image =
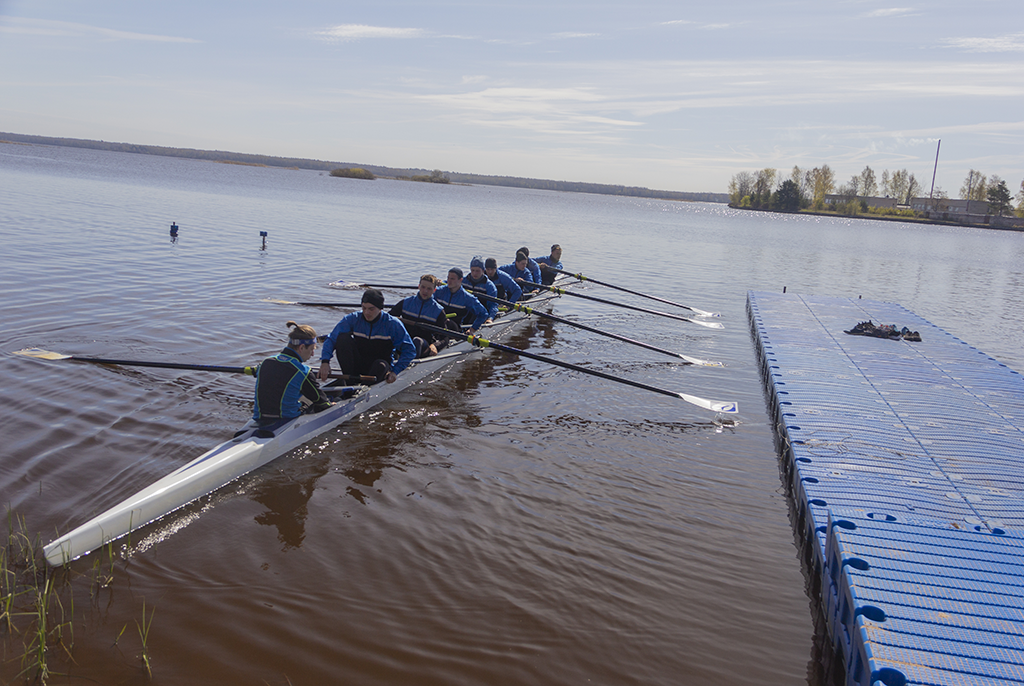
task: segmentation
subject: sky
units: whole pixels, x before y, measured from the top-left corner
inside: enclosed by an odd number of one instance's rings
[[[739,171],[830,165],[840,183],[870,166],[874,171],[908,169],[929,191],[939,150],[935,186],[955,198],[970,169],[1003,178],[1015,194],[1024,179],[1024,7],[1019,0],[891,0],[545,1],[289,0],[178,0],[172,3],[99,0],[0,0],[0,131],[318,159],[350,163],[628,185],[675,191],[723,192]]]

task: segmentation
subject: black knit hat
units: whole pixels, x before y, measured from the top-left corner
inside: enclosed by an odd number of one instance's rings
[[[361,303],[370,303],[379,309],[383,309],[385,302],[383,294],[379,290],[371,288],[363,292]]]

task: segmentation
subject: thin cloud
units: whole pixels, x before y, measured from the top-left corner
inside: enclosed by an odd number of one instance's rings
[[[988,53],[995,52],[1024,52],[1024,33],[1018,33],[992,38],[968,37],[948,39],[945,41],[948,46],[968,52]]]
[[[0,16],[0,33],[56,37],[98,37],[108,40],[119,40],[176,43],[201,43],[198,39],[132,32],[69,22],[5,16]]]
[[[869,12],[864,16],[870,18],[889,18],[899,16],[906,16],[914,12],[914,8],[892,8],[880,9]]]
[[[422,29],[415,28],[382,27],[357,24],[344,24],[314,32],[317,37],[328,40],[346,41],[377,38],[398,39],[418,38],[426,34]]]
[[[685,25],[694,24],[695,22],[688,20],[671,20],[669,21],[661,22],[660,25]]]
[[[568,32],[553,33],[553,37],[558,38],[566,38],[570,39],[575,38],[580,38],[597,37],[601,34],[596,33]]]

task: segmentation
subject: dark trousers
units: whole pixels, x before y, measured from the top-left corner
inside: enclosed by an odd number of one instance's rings
[[[370,359],[362,354],[353,335],[350,333],[338,335],[335,346],[335,355],[342,372],[349,375],[366,375],[375,377],[377,382],[383,381],[386,376],[391,370],[390,361],[383,359]]]

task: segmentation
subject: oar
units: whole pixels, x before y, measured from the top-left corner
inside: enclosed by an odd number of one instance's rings
[[[690,364],[713,367],[724,367],[721,362],[704,360],[671,351],[613,333],[591,327],[578,322],[535,310],[519,302],[513,303],[486,294],[476,293],[477,297],[481,297],[487,300],[496,302],[508,309],[566,324],[571,326],[660,353],[681,359]]]
[[[492,348],[513,354],[548,363],[557,366],[623,384],[673,397],[711,411],[723,413],[738,413],[737,402],[718,402],[686,394],[674,392],[576,365],[504,345],[473,335],[467,335],[442,329],[430,325],[420,324],[424,328],[441,333],[445,333],[467,341],[472,345],[481,348]]]
[[[29,348],[13,352],[15,354],[45,360],[67,360],[90,363],[126,366],[134,366],[175,369],[244,374],[254,377],[256,368],[252,366],[243,367],[195,364],[153,361],[128,360],[101,358],[70,355],[34,348]],[[365,381],[376,381],[375,377],[354,375],[332,374],[331,378]]]
[[[708,312],[696,308],[655,296],[631,290],[624,287],[597,280],[583,275],[580,273],[575,273],[551,267],[546,268],[559,273],[571,276],[581,281],[586,281],[611,288],[628,293],[692,311],[700,316],[715,317],[721,317],[719,313]]]
[[[351,282],[340,280],[328,284],[329,287],[354,290],[369,288],[382,288],[395,289],[414,290],[418,289],[418,285],[411,286],[407,285],[381,284],[374,284],[358,282]]]
[[[713,322],[707,322],[640,307],[603,299],[568,290],[540,284],[530,283],[531,286],[547,290],[562,295],[568,295],[585,299],[592,301],[664,317],[695,324],[708,328],[719,329],[725,328],[721,323]]]
[[[260,301],[271,303],[286,305],[294,305],[320,307],[360,308],[362,303],[343,303],[321,302],[304,302],[290,301],[279,299],[265,298]],[[385,305],[385,309],[391,307],[391,305]]]

